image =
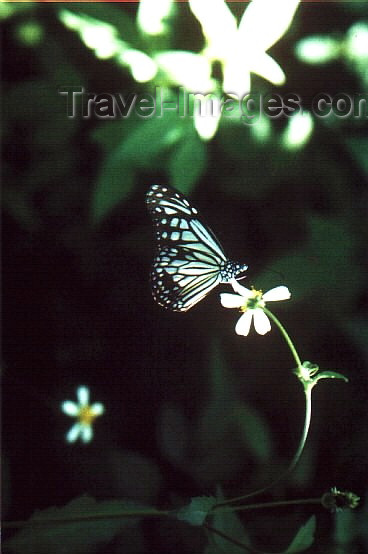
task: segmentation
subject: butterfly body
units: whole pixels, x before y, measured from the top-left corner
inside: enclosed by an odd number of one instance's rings
[[[237,263],[227,259],[219,242],[211,230],[198,219],[198,210],[192,206],[183,194],[167,186],[153,185],[148,191],[146,200],[149,211],[156,229],[156,235],[158,246],[151,273],[151,280],[153,296],[159,304],[174,311],[186,311],[203,298],[218,284],[228,282],[241,272],[247,269],[247,265]]]

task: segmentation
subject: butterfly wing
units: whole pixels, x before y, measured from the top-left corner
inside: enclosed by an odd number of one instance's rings
[[[221,281],[221,272],[228,262],[220,244],[212,232],[197,218],[198,212],[181,193],[167,186],[153,185],[148,192],[146,200],[149,212],[156,227],[156,235],[158,243],[158,249],[151,272],[151,279],[153,296],[160,305],[175,311],[186,311],[203,298]]]

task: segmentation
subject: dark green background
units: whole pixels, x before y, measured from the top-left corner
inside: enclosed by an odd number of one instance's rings
[[[138,119],[107,121],[66,117],[65,99],[57,93],[59,87],[73,84],[94,92],[151,92],[155,87],[134,83],[127,71],[110,60],[99,60],[56,18],[60,5],[27,5],[2,23],[3,57],[3,403],[4,515],[7,520],[27,519],[35,509],[64,504],[85,492],[97,498],[130,498],[140,503],[171,508],[184,504],[192,495],[213,494],[219,482],[227,496],[243,494],[267,483],[285,467],[296,449],[303,421],[303,393],[291,371],[294,362],[276,329],[266,336],[237,337],[233,331],[238,313],[221,309],[217,291],[186,314],[168,313],[155,304],[150,293],[149,270],[155,248],[151,222],[145,207],[145,193],[152,183],[179,185],[191,197],[232,258],[250,264],[246,284],[265,289],[284,283],[292,290],[292,300],[273,307],[296,344],[302,358],[347,375],[350,382],[322,381],[314,394],[312,426],[304,457],[296,471],[262,500],[318,496],[333,486],[364,496],[367,484],[367,173],[367,119],[317,120],[311,140],[301,151],[285,152],[276,140],[286,123],[285,118],[274,121],[275,138],[264,144],[255,141],[246,126],[223,122],[213,141],[202,143],[189,123],[167,118],[150,126]],[[298,93],[307,108],[317,92],[357,94],[365,91],[358,75],[342,59],[324,66],[305,66],[292,54],[297,40],[318,33],[341,37],[354,22],[368,17],[364,2],[302,3],[290,30],[270,51],[286,72],[288,84],[278,89],[253,75],[253,89],[261,92]],[[325,511],[299,508],[241,516],[251,539],[262,549],[283,549],[310,514],[317,513],[317,541],[311,552],[359,554],[367,543],[359,511],[342,523]],[[201,532],[182,523],[146,522],[95,550],[102,553],[200,553],[206,544]],[[103,401],[107,413],[96,422],[93,443],[68,445],[63,438],[72,421],[59,410],[61,401],[74,398],[77,385],[89,385],[92,401]],[[79,5],[79,11],[118,26],[122,38],[149,52],[150,46],[137,33],[134,23],[136,4]],[[185,4],[179,4],[169,48],[200,50],[201,30]],[[184,142],[171,148],[160,145],[161,126],[184,127]],[[33,47],[19,40],[19,29],[31,21],[43,27],[43,37]],[[243,13],[239,3],[233,11]]]

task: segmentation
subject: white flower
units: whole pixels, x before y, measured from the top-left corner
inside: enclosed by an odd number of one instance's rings
[[[166,20],[170,15],[173,9],[173,0],[140,0],[137,15],[137,25],[142,31],[148,35],[156,36],[161,35],[168,31]]]
[[[92,424],[95,418],[103,414],[104,412],[104,406],[100,403],[95,403],[89,406],[89,388],[82,386],[77,389],[78,404],[69,400],[62,402],[61,407],[62,411],[69,416],[77,418],[77,422],[71,427],[66,436],[66,440],[69,442],[75,442],[80,435],[82,442],[87,443],[93,438],[93,431]]]
[[[306,109],[301,113],[297,113],[287,121],[287,125],[281,136],[281,143],[283,147],[289,150],[297,150],[307,143],[312,133],[314,126],[314,121],[311,114]]]
[[[221,293],[221,304],[227,308],[239,308],[243,313],[236,325],[235,332],[239,335],[248,336],[252,320],[254,318],[254,326],[257,333],[263,335],[271,330],[271,325],[268,317],[263,310],[267,301],[276,301],[289,299],[291,294],[286,286],[279,286],[272,289],[264,294],[260,291],[253,289],[249,289],[241,285],[234,279],[230,281],[236,294]]]
[[[222,62],[224,78],[223,89],[228,94],[232,93],[240,97],[250,92],[250,74],[255,73],[276,85],[282,85],[285,81],[285,75],[279,64],[265,52],[284,35],[291,23],[300,0],[253,0],[246,9],[238,25],[235,18],[224,0],[212,0],[210,9],[203,0],[189,0],[191,10],[202,25],[202,30],[207,42],[206,55],[215,60]]]

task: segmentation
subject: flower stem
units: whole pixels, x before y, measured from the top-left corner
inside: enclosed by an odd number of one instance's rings
[[[211,526],[207,523],[206,524],[205,522],[204,527],[208,531],[226,540],[236,546],[248,552],[250,552],[254,554],[263,554],[261,551],[257,550],[250,546],[245,544],[230,536],[226,534],[222,531]],[[215,542],[215,547],[217,546]]]
[[[321,499],[319,496],[318,498],[300,499],[296,500],[280,501],[251,504],[231,507],[230,506],[220,507],[219,508],[217,504],[214,508],[215,513],[222,513],[229,512],[250,510],[274,508],[290,506],[312,504],[321,504]]]
[[[305,390],[305,417],[303,431],[298,447],[294,456],[286,470],[271,483],[255,491],[248,494],[232,498],[216,504],[216,509],[223,506],[236,502],[242,501],[259,495],[269,490],[286,477],[295,467],[300,458],[303,451],[309,430],[311,418],[311,390]]]
[[[243,506],[226,507],[218,509],[215,506],[216,513],[220,512],[221,513],[231,512],[245,510],[276,508],[288,506],[305,505],[323,505],[321,497],[313,498],[284,501],[278,501],[266,503],[251,504]],[[259,550],[252,546],[241,542],[226,534],[222,531],[205,522],[203,527],[212,533],[219,536],[224,539],[248,552],[255,554],[271,554],[264,551]],[[210,516],[214,514],[214,510],[207,515]]]
[[[284,327],[275,315],[266,308],[263,308],[263,310],[270,319],[276,324],[287,343],[289,347],[294,358],[298,368],[302,367],[302,364],[299,356],[294,345],[289,336],[285,328]]]
[[[270,489],[286,477],[296,466],[300,458],[304,448],[310,427],[311,417],[311,387],[302,383],[304,391],[305,403],[305,415],[302,435],[296,452],[286,470],[270,484],[249,494],[233,498],[226,500],[217,504],[215,508],[220,507],[236,502],[242,501],[264,493]],[[298,369],[302,370],[303,368],[300,358],[286,330],[278,319],[268,309],[264,308],[264,311],[277,326],[285,339],[290,349],[296,363]]]

